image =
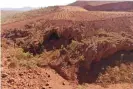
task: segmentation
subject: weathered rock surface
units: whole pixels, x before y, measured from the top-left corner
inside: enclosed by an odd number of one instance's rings
[[[29,52],[34,54],[34,55],[43,53],[45,49],[46,50],[48,51],[52,50],[57,49],[60,51],[59,55],[54,58],[50,59],[49,63],[47,64],[49,65],[61,74],[64,78],[72,80],[74,80],[77,78],[77,74],[80,66],[82,66],[87,69],[89,69],[92,62],[92,61],[96,62],[102,60],[100,59],[105,58],[119,51],[125,50],[128,51],[132,51],[133,49],[133,26],[132,28],[133,22],[133,17],[131,16],[122,16],[124,17],[110,18],[100,20],[88,21],[83,21],[63,20],[46,20],[44,19],[31,22],[25,22],[25,24],[24,24],[20,22],[12,24],[3,25],[2,30],[3,28],[2,35],[2,39],[5,39],[13,44],[14,47],[19,47],[23,48],[25,52]]]

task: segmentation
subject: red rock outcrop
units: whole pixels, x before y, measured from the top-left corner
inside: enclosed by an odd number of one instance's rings
[[[95,62],[99,61],[103,58],[105,58],[119,51],[124,50],[129,51],[133,50],[133,18],[132,13],[124,13],[118,14],[111,12],[113,13],[107,13],[103,12],[99,13],[98,14],[94,13],[87,17],[83,17],[88,15],[90,13],[86,12],[75,12],[77,17],[73,17],[71,14],[70,16],[67,14],[62,14],[65,12],[54,12],[54,13],[33,19],[34,20],[26,20],[9,24],[6,24],[2,26],[2,39],[10,40],[13,44],[14,42],[14,47],[19,47],[23,48],[25,52],[29,52],[34,54],[34,55],[43,53],[45,48],[48,51],[57,49],[59,50],[59,54],[55,57],[52,58],[47,65],[51,66],[53,68],[57,71],[65,78],[70,80],[74,80],[77,79],[77,75],[80,66],[83,66],[83,68],[88,69],[90,68],[90,64],[93,62],[91,61]],[[63,20],[63,16],[67,17]],[[69,14],[73,12],[68,12]]]

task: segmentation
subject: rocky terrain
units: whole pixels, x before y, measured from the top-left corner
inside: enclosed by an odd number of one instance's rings
[[[92,89],[90,88],[99,89],[105,89],[103,88],[112,89],[132,89],[133,83],[133,21],[133,12],[120,12],[94,11],[89,11],[81,7],[75,6],[56,6],[54,7],[50,7],[43,9],[36,10],[23,13],[24,17],[20,18],[16,16],[16,19],[11,18],[10,20],[2,24],[2,34],[1,32],[2,41],[2,88],[7,89],[58,89]],[[29,13],[38,13],[33,16]]]

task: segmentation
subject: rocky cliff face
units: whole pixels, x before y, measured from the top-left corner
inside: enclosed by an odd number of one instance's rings
[[[59,51],[58,55],[57,55],[51,59],[47,65],[51,66],[54,69],[62,76],[67,79],[72,80],[76,80],[78,75],[79,69],[81,66],[85,69],[89,70],[92,62],[97,62],[101,60],[102,59],[114,54],[115,53],[123,50],[128,51],[132,51],[133,49],[133,33],[132,24],[131,17],[127,18],[128,17],[124,18],[118,18],[111,20],[110,19],[106,20],[102,20],[98,22],[97,21],[89,22],[81,22],[65,21],[63,24],[63,21],[54,21],[48,22],[50,21],[43,23],[41,22],[37,24],[29,24],[25,25],[22,29],[17,28],[11,29],[9,31],[9,29],[4,32],[2,32],[2,38],[4,38],[11,41],[11,44],[14,44],[14,47],[19,47],[23,48],[25,52],[29,52],[34,54],[34,55],[43,53],[45,49],[46,50],[49,51],[57,49]],[[54,25],[50,25],[53,24],[54,22]]]
[[[80,42],[74,41],[64,50],[64,49],[61,51],[65,51],[66,54],[65,55],[59,54],[62,56],[57,59],[55,63],[54,63],[50,65],[54,68],[57,68],[57,70],[61,75],[65,76],[66,79],[77,79],[77,73],[79,72],[79,68],[82,66],[85,69],[89,70],[92,62],[98,62],[102,59],[112,55],[116,53],[116,52],[123,51],[129,51],[133,50],[133,40],[132,36],[125,33],[119,33],[121,34],[104,32],[103,33],[99,32],[101,33],[96,33],[95,36],[88,38],[90,39],[85,39]],[[60,64],[55,64],[58,62]]]

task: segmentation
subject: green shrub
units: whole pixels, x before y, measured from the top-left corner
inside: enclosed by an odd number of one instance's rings
[[[73,41],[72,39],[72,43],[66,47],[73,51],[76,49],[79,43],[77,41]]]
[[[27,52],[25,53],[22,48],[14,48],[16,49],[11,49],[13,50],[9,53],[11,53],[13,58],[12,57],[11,62],[8,67],[11,68],[15,67],[20,66],[31,68],[36,67],[37,66],[37,62],[38,56],[37,57],[32,55],[31,53]]]
[[[19,60],[28,60],[28,59],[33,57],[33,55],[31,53],[27,52],[26,53],[22,51],[24,50],[20,48],[16,50],[16,52],[15,57]]]

